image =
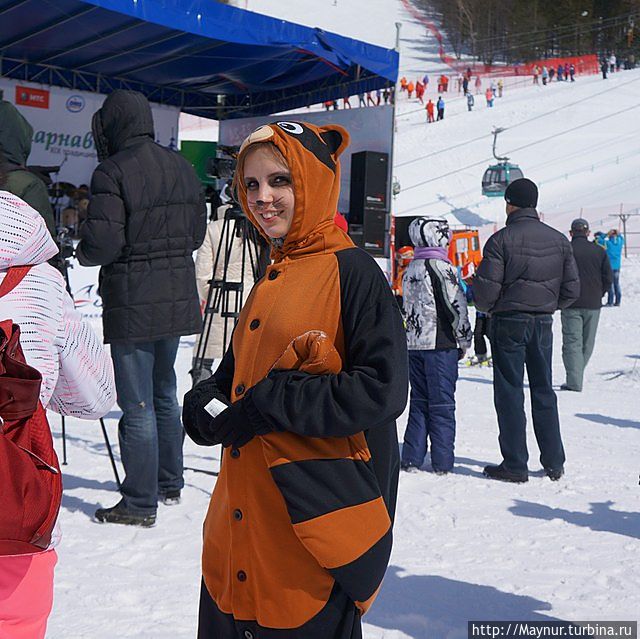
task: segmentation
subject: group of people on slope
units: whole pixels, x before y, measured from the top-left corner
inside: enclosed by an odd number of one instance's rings
[[[575,81],[576,69],[574,64],[566,62],[564,63],[559,63],[557,67],[544,65],[543,66],[535,65],[532,70],[532,83],[539,86],[541,78],[542,84],[544,87],[556,77],[557,81]]]
[[[440,95],[435,105],[430,98],[425,107],[427,118],[427,123],[432,123],[437,120],[437,121],[444,120],[445,110],[445,100]],[[437,117],[435,116],[437,111]]]
[[[562,353],[567,379],[559,388],[568,391],[582,391],[584,370],[593,351],[602,298],[614,281],[608,256],[596,243],[588,242],[589,226],[585,219],[575,219],[570,228],[571,242],[561,233],[542,223],[536,210],[539,191],[534,183],[525,178],[512,182],[505,192],[507,224],[487,241],[477,273],[468,281],[476,309],[476,328],[472,334],[468,319],[467,302],[456,273],[447,256],[449,228],[443,219],[416,218],[408,229],[415,250],[402,279],[402,299],[409,346],[410,408],[400,467],[409,472],[422,467],[430,447],[432,471],[443,475],[453,469],[455,436],[455,391],[459,362],[474,339],[478,357],[487,358],[483,335],[489,335],[494,371],[494,402],[498,420],[501,463],[484,467],[486,477],[512,482],[528,481],[528,458],[523,383],[525,366],[529,377],[533,424],[540,451],[540,462],[547,476],[555,482],[564,474],[565,453],[562,442],[556,397],[552,384],[552,314],[560,308],[563,339]]]
[[[358,100],[358,107],[362,107],[388,105],[393,105],[395,101],[395,88],[394,85],[373,91],[362,92],[357,94]],[[339,102],[336,98],[331,100],[326,100],[323,104],[326,111],[335,110],[339,109]],[[346,95],[342,98],[342,109],[352,109],[351,98],[354,96]]]
[[[427,123],[431,123],[437,120],[444,120],[445,101],[440,95],[435,105],[430,98],[425,106],[427,118]],[[503,97],[504,83],[501,78],[496,81],[492,80],[485,92],[486,106],[492,108],[496,97]],[[472,111],[475,104],[475,99],[473,94],[465,85],[464,93],[466,97],[468,111]],[[434,116],[437,110],[437,118]]]

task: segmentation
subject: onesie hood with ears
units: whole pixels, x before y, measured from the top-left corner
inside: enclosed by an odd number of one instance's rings
[[[285,238],[282,247],[272,249],[272,258],[277,261],[285,257],[296,258],[315,253],[332,252],[354,246],[348,236],[334,224],[340,190],[340,168],[339,157],[349,143],[349,134],[345,129],[337,125],[316,126],[305,122],[279,121],[258,128],[246,138],[240,149],[234,181],[234,190],[244,212],[264,237],[268,238],[249,209],[243,175],[244,162],[249,148],[255,144],[269,142],[274,144],[283,155],[291,173],[295,199],[294,215],[291,227]]]

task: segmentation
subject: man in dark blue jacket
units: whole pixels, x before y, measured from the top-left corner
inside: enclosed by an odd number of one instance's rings
[[[526,364],[531,394],[533,424],[540,451],[540,460],[548,476],[555,481],[563,475],[565,456],[561,438],[556,396],[552,387],[552,314],[559,308],[566,308],[578,298],[580,291],[578,274],[570,244],[565,236],[540,221],[537,211],[538,189],[532,181],[522,178],[511,183],[505,193],[507,219],[505,227],[496,233],[487,241],[474,283],[475,304],[480,311],[491,313],[491,340],[494,369],[494,399],[499,425],[499,442],[504,461],[498,466],[486,466],[483,473],[490,478],[514,482],[526,482],[528,478],[526,432],[523,385],[524,369]]]
[[[580,297],[568,308],[561,310],[562,332],[563,338],[562,353],[566,376],[566,382],[560,389],[580,392],[582,388],[584,371],[593,351],[603,295],[608,291],[613,279],[611,267],[606,252],[598,245],[588,241],[589,226],[586,220],[579,218],[571,223],[572,248],[580,276]]]

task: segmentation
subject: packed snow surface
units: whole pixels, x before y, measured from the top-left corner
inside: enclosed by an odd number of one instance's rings
[[[505,484],[482,477],[482,466],[499,461],[496,420],[492,400],[491,368],[461,368],[457,396],[456,469],[450,476],[435,476],[427,463],[421,473],[401,475],[393,554],[382,592],[365,620],[366,639],[452,639],[466,637],[468,620],[637,620],[640,607],[640,516],[638,507],[640,443],[640,414],[635,393],[640,393],[640,259],[624,259],[621,274],[623,306],[603,309],[595,351],[587,372],[583,393],[558,393],[562,431],[567,455],[566,474],[559,482],[550,482],[539,467],[537,446],[529,425],[531,479],[526,485]],[[472,114],[455,91],[449,95],[445,122],[427,125],[420,103],[399,98],[394,172],[404,188],[394,205],[397,215],[442,212],[461,222],[479,220],[486,235],[503,222],[503,201],[480,198],[480,178],[491,154],[491,126],[506,126],[498,146],[542,186],[540,208],[546,220],[564,231],[581,210],[596,229],[618,225],[609,215],[640,201],[639,139],[640,71],[617,73],[605,82],[596,76],[542,88],[513,79],[493,109],[486,108],[480,95]],[[219,465],[220,449],[185,444],[185,488],[180,506],[159,506],[157,527],[150,529],[98,524],[92,518],[96,508],[119,500],[99,424],[67,419],[68,466],[64,467],[65,491],[61,514],[63,533],[56,576],[55,603],[47,636],[52,639],[185,639],[195,637],[200,576],[201,526]],[[401,74],[442,70],[433,41],[426,38],[424,26],[407,13],[401,0],[248,1],[237,5],[392,47],[395,42],[395,21],[401,22]],[[180,398],[190,387],[188,372],[195,337],[183,339],[177,362]],[[555,320],[554,378],[557,385],[564,381],[560,352],[559,316]],[[119,413],[116,406],[105,420],[119,462],[116,431]],[[51,415],[57,447],[61,451],[60,419]],[[400,442],[407,415],[399,420]]]

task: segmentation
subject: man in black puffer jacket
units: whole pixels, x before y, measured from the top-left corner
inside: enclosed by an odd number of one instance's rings
[[[92,126],[100,163],[92,177],[91,190],[92,196],[76,253],[81,265],[101,265],[99,290],[103,303],[104,342],[110,343],[115,373],[118,403],[123,413],[119,426],[121,454],[126,476],[122,486],[122,499],[115,507],[97,510],[96,516],[99,521],[149,526],[155,522],[158,497],[166,503],[177,503],[183,486],[182,433],[174,367],[180,336],[199,333],[201,321],[192,254],[203,242],[206,226],[206,208],[200,183],[192,166],[179,154],[155,143],[152,113],[147,99],[138,92],[118,90],[107,97],[102,107],[94,115]]]
[[[494,399],[499,425],[499,442],[504,461],[499,465],[485,467],[484,472],[490,478],[522,483],[528,480],[526,433],[523,386],[524,368],[526,364],[532,400],[532,413],[534,429],[540,449],[540,460],[548,476],[555,481],[562,475],[565,456],[561,438],[556,397],[552,387],[552,314],[559,308],[566,308],[578,298],[580,291],[579,277],[569,241],[560,233],[541,222],[536,211],[538,192],[536,185],[525,177],[511,183],[505,193],[507,219],[506,226],[487,240],[473,286],[475,304],[479,310],[491,313],[491,340],[494,369]]]
[[[561,312],[563,343],[562,349],[563,361],[566,373],[566,383],[561,385],[561,390],[582,391],[584,371],[593,352],[603,295],[610,290],[613,279],[610,261],[605,250],[598,245],[588,240],[589,224],[585,219],[579,218],[573,221],[571,225],[572,248],[580,276],[580,297],[568,308],[564,308]]]

